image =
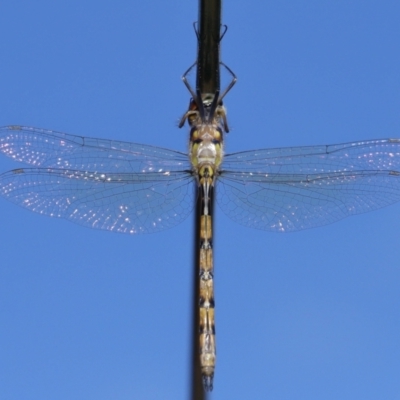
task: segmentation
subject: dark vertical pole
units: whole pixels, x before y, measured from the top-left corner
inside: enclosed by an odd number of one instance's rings
[[[197,68],[196,85],[201,94],[213,94],[220,89],[220,43],[221,21],[221,0],[199,0],[199,15],[198,32],[199,36],[198,47]]]
[[[200,92],[202,100],[207,95],[214,95],[220,88],[220,68],[219,49],[221,25],[221,0],[199,0],[198,41],[197,74],[196,77],[196,89]],[[203,388],[202,379],[199,361],[199,263],[199,257],[200,253],[199,242],[200,238],[199,215],[201,211],[201,198],[197,189],[197,200],[195,214],[195,229],[194,268],[193,289],[192,352],[192,367],[191,400],[207,400],[207,395]]]

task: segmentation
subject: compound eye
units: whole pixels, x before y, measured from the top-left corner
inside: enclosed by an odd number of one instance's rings
[[[198,111],[189,111],[187,115],[187,118],[190,125],[194,125],[198,119],[199,118],[199,114]]]

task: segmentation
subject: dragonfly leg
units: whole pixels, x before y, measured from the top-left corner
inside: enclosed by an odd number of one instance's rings
[[[237,78],[233,71],[225,64],[222,62],[220,62],[220,66],[221,65],[231,74],[232,78],[231,82],[229,84],[222,94],[221,95],[219,99],[219,102],[222,102],[223,99],[232,88],[235,84],[237,82]]]

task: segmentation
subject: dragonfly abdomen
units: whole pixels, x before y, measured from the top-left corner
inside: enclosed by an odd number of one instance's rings
[[[215,303],[214,298],[213,258],[212,247],[212,219],[211,210],[213,186],[212,174],[206,174],[200,181],[200,192],[202,196],[202,205],[199,217],[200,236],[199,267],[199,333],[200,355],[200,364],[205,390],[212,390],[216,356],[215,333],[214,310]]]

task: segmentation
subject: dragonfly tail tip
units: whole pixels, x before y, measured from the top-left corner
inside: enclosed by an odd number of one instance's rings
[[[203,385],[206,392],[211,392],[213,389],[213,376],[207,375],[203,375]]]

